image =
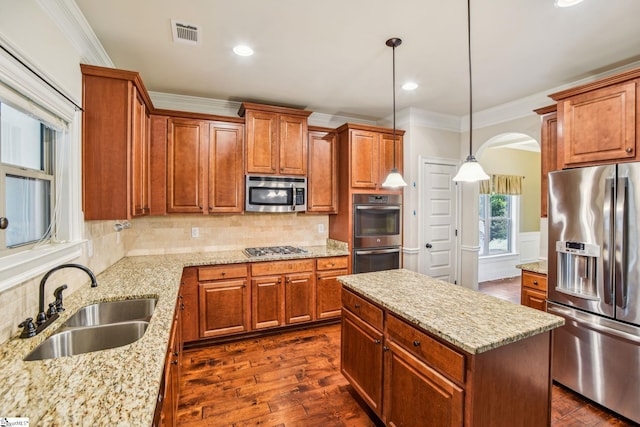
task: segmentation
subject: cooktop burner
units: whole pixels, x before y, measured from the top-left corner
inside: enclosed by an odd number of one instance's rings
[[[271,256],[278,255],[301,254],[310,253],[306,250],[301,248],[290,246],[275,246],[271,247],[263,247],[247,248],[242,251],[249,257]]]

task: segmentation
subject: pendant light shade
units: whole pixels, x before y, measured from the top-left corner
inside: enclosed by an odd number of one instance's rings
[[[381,185],[384,188],[396,188],[403,187],[407,185],[402,176],[396,167],[396,152],[395,148],[396,140],[396,114],[395,79],[395,48],[401,44],[402,40],[399,38],[391,38],[386,41],[386,46],[392,47],[393,57],[392,67],[393,69],[392,76],[393,98],[393,168],[389,174]]]
[[[468,64],[469,86],[469,154],[467,158],[452,181],[475,182],[489,179],[489,177],[484,171],[482,167],[473,155],[472,150],[473,119],[472,86],[471,48],[471,30],[470,7],[470,0],[467,0],[468,38]]]

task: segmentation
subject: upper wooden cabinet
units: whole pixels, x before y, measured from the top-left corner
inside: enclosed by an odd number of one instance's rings
[[[348,170],[341,167],[341,179],[349,179],[351,189],[376,191],[384,189],[380,186],[394,166],[394,150],[395,152],[395,166],[402,174],[402,148],[404,131],[396,130],[396,138],[394,142],[392,130],[378,127],[350,124],[346,124],[337,129],[340,147],[340,159],[348,162]]]
[[[558,120],[559,167],[563,168],[624,161],[637,161],[640,157],[638,153],[638,136],[637,128],[640,121],[638,114],[640,110],[640,98],[637,93],[640,80],[640,68],[550,95],[557,102]]]
[[[302,110],[249,103],[243,103],[238,114],[245,117],[246,129],[246,173],[253,174],[300,175],[307,175],[307,162],[308,130],[307,119],[311,112]]]
[[[243,212],[243,146],[244,128],[242,124],[173,117],[168,119],[167,134],[167,213],[218,213]]]
[[[557,116],[556,105],[550,106],[535,110],[536,113],[542,116],[541,127],[541,137],[540,141],[541,151],[541,217],[547,217],[548,191],[548,173],[552,171],[558,170],[557,159]]]
[[[308,190],[307,207],[307,213],[313,213],[332,214],[337,213],[337,201],[338,197],[337,180],[337,135],[331,131],[310,130],[308,137],[308,179],[307,186]]]
[[[150,192],[149,169],[150,120],[149,112],[152,108],[152,103],[138,73],[81,64],[81,69],[83,76],[83,127],[82,131],[83,183],[83,211],[86,220],[128,219],[149,214],[149,196]]]

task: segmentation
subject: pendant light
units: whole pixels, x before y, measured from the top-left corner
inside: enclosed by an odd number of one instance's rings
[[[391,38],[386,41],[386,46],[392,47],[393,55],[393,71],[392,75],[393,93],[393,167],[389,174],[381,185],[383,188],[394,188],[403,187],[407,185],[402,176],[396,167],[396,151],[395,147],[396,143],[396,108],[395,85],[395,48],[401,44],[402,40],[399,38]]]
[[[473,155],[472,150],[473,139],[472,138],[473,129],[472,112],[473,108],[472,97],[472,78],[471,55],[471,29],[470,6],[470,0],[467,0],[468,37],[468,59],[469,81],[469,155],[452,181],[476,182],[489,179],[489,177],[484,171],[482,167]]]

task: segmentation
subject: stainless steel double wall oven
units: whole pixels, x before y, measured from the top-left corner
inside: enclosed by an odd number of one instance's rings
[[[395,269],[400,267],[400,257],[402,241],[402,196],[395,194],[353,194],[353,201],[353,273],[359,273]]]

